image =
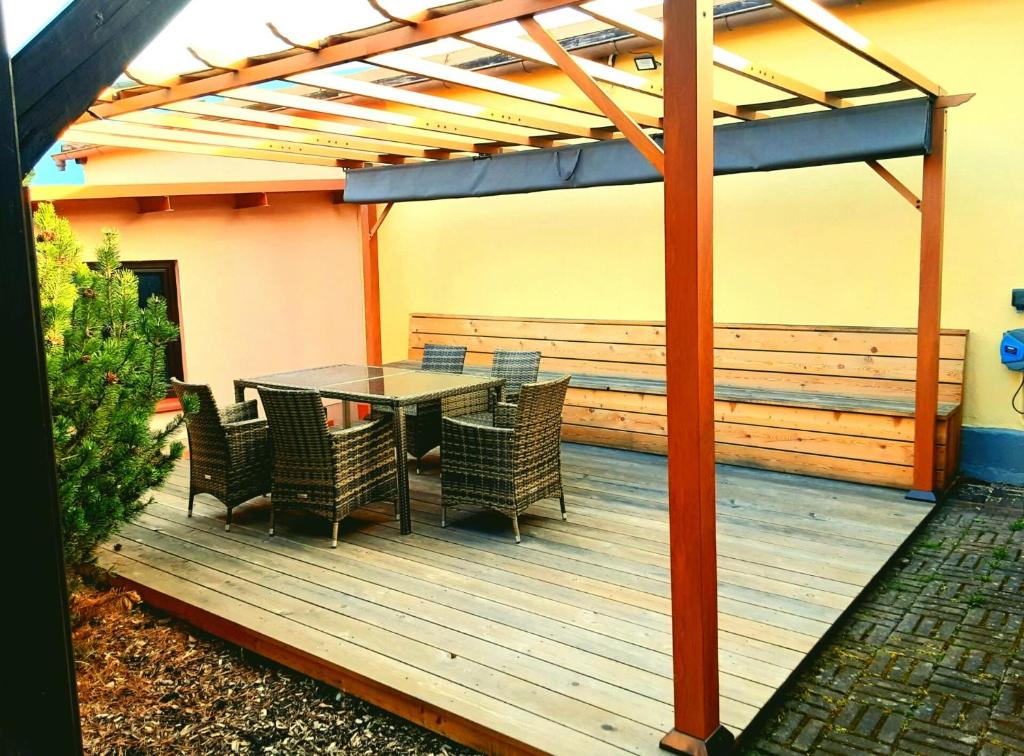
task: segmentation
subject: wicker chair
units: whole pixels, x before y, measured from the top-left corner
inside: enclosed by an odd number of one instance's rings
[[[172,378],[173,393],[181,400],[188,394],[197,397],[199,405],[198,411],[185,415],[188,436],[190,460],[190,474],[188,516],[192,516],[195,495],[203,493],[210,494],[220,500],[227,508],[225,531],[230,531],[234,507],[255,497],[267,494],[270,490],[269,446],[266,420],[258,419],[256,400],[251,400],[230,405],[218,410],[209,385],[184,383]]]
[[[522,385],[519,405],[500,403],[495,408],[492,424],[460,418],[445,417],[442,424],[442,528],[447,525],[447,507],[466,505],[490,507],[511,516],[516,543],[520,542],[518,515],[536,502],[548,498],[559,498],[563,520],[567,518],[561,476],[560,453],[561,413],[570,377],[566,376],[552,381]]]
[[[326,517],[332,524],[331,547],[336,547],[340,520],[357,508],[381,501],[398,502],[392,418],[384,415],[347,429],[330,429],[320,394],[315,390],[287,390],[259,386],[258,391],[268,419],[272,446],[272,486],[270,535],[274,535],[274,514],[279,509],[296,509],[311,510]]]
[[[420,460],[426,453],[440,445],[441,435],[442,400],[432,400],[405,408],[406,446],[407,452],[416,459],[416,473],[420,473]],[[425,371],[458,374],[463,373],[467,347],[425,344],[421,369]]]
[[[536,382],[538,377],[541,355],[540,351],[495,350],[492,361],[491,376],[505,379],[498,401],[514,404],[518,401],[520,391],[523,384]],[[444,416],[463,417],[471,422],[490,424],[495,409],[494,401],[489,391],[461,395],[443,407]]]

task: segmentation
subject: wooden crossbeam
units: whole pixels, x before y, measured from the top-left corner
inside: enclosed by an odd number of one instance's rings
[[[554,138],[573,138],[606,139],[610,136],[605,132],[579,125],[485,106],[432,95],[397,87],[391,87],[359,79],[323,72],[312,72],[289,77],[290,81],[421,109],[549,132]]]
[[[206,133],[190,129],[166,128],[145,123],[131,123],[115,120],[104,120],[78,126],[75,130],[90,134],[103,134],[173,141],[285,153],[290,154],[377,163],[391,163],[407,161],[405,157],[363,152],[313,144],[307,144],[259,137]],[[179,116],[157,116],[157,120],[176,119],[195,120]]]
[[[451,153],[446,150],[429,150],[422,147],[401,142],[401,137],[386,129],[375,130],[326,120],[291,115],[283,113],[198,101],[186,101],[165,106],[166,110],[221,119],[228,119],[278,127],[274,132],[282,139],[294,129],[303,131],[335,135],[337,139],[331,144],[343,148],[393,154],[426,159],[444,157]],[[120,118],[130,118],[139,114],[128,114]]]
[[[536,41],[527,40],[504,33],[496,33],[492,28],[461,35],[464,39],[476,45],[520,58],[524,60],[544,65],[556,66],[551,58]],[[594,79],[619,86],[625,89],[660,98],[663,94],[662,84],[656,79],[651,79],[569,53],[576,64],[590,75]]]
[[[393,70],[424,77],[433,80],[462,86],[533,103],[551,106],[592,115],[604,115],[588,99],[575,97],[562,93],[516,82],[450,65],[439,63],[404,53],[386,53],[367,59],[367,63]],[[662,119],[659,115],[630,111],[631,117],[643,126],[662,128]]]
[[[254,87],[243,87],[222,92],[223,96],[238,99],[359,120],[365,122],[410,128],[474,139],[486,140],[500,146],[516,144],[525,146],[544,147],[554,146],[554,139],[550,137],[540,137],[525,135],[514,131],[491,128],[483,122],[475,122],[471,119],[457,123],[446,119],[430,118],[324,100]],[[450,140],[445,146],[451,145]]]
[[[542,65],[555,66],[554,62],[535,41],[521,39],[503,34],[498,36],[486,31],[463,35],[464,39],[476,45]],[[570,53],[572,59],[593,79],[622,87],[628,90],[660,98],[663,94],[663,87],[659,82],[605,65]],[[715,116],[725,116],[745,120],[752,120],[768,117],[754,110],[717,100],[713,100]]]
[[[247,137],[275,142],[288,142],[344,151],[344,158],[351,158],[354,152],[367,152],[361,158],[365,160],[375,160],[375,156],[386,158],[388,162],[402,162],[403,154],[381,152],[381,146],[387,147],[386,143],[374,141],[365,141],[295,130],[290,128],[269,128],[245,125],[232,122],[147,111],[124,115],[101,123],[133,123],[193,131]],[[426,150],[420,150],[416,157],[426,158]],[[81,128],[90,128],[89,124]]]
[[[220,117],[282,125],[279,121],[274,120],[275,116],[297,120],[293,127],[330,133],[346,134],[388,142],[394,142],[412,149],[419,147],[429,148],[424,156],[436,159],[452,153],[469,152],[492,153],[501,152],[500,146],[442,137],[432,132],[392,125],[386,128],[357,119],[339,116],[330,110],[315,109],[314,103],[308,103],[307,111],[333,116],[331,120],[313,118],[278,112],[196,101],[166,104],[165,109]],[[253,88],[252,93],[238,98],[250,102],[274,105],[278,102],[265,102],[259,93],[263,91]],[[388,149],[399,154],[398,148],[389,145]],[[225,108],[234,113],[229,115]]]
[[[64,132],[63,139],[74,142],[94,145],[206,155],[264,160],[330,167],[338,167],[338,160],[330,158],[270,151],[266,150],[231,147],[157,139],[132,137],[98,132],[75,127]]]
[[[899,194],[918,210],[921,208],[921,201],[913,191],[908,187],[886,168],[876,160],[867,160],[867,165]]]
[[[850,103],[821,89],[779,72],[761,64],[752,62],[741,56],[715,45],[712,50],[712,59],[715,66],[790,94],[803,100],[835,108],[847,107]],[[635,35],[661,43],[664,39],[664,26],[661,21],[625,7],[614,0],[593,0],[582,5],[581,10],[604,22]]]
[[[98,117],[107,117],[218,93],[224,90],[288,77],[295,74],[329,67],[379,54],[465,33],[537,13],[576,4],[581,0],[502,0],[426,20],[414,26],[388,30],[355,39],[343,41],[316,51],[308,51],[270,61],[248,65],[235,72],[227,72],[173,85],[165,89],[132,96],[129,92],[113,102],[96,104],[93,109]]]
[[[852,28],[833,14],[812,0],[775,0],[774,5],[787,11],[811,28],[839,44],[848,50],[901,80],[908,82],[927,95],[936,96],[944,94],[944,90],[940,86]]]
[[[576,62],[554,37],[549,34],[533,17],[522,19],[520,23],[530,36],[558,66],[580,89],[615,125],[642,155],[663,175],[665,162],[664,150],[630,117],[612,99]]]

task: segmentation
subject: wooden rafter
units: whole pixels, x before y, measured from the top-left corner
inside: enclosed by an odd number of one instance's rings
[[[795,96],[803,100],[834,108],[846,107],[850,104],[842,98],[758,63],[753,62],[716,45],[712,48],[712,59],[715,66]],[[661,43],[664,39],[664,26],[662,21],[624,7],[614,0],[593,0],[582,5],[580,9],[597,19],[635,35]]]
[[[944,94],[944,90],[940,86],[852,28],[833,14],[812,0],[775,0],[774,5],[787,11],[804,23],[848,50],[894,76],[912,85],[927,95],[936,96]]]
[[[217,156],[244,158],[330,167],[338,167],[338,160],[324,157],[270,151],[266,150],[219,146],[205,143],[195,143],[109,134],[77,128],[73,128],[66,131],[62,137],[66,140],[86,144],[105,146]]]
[[[379,54],[465,33],[537,13],[576,4],[581,0],[502,0],[426,20],[414,26],[389,30],[325,47],[316,52],[310,51],[266,62],[247,65],[234,72],[219,74],[177,84],[158,91],[122,97],[110,103],[99,103],[92,109],[98,117],[107,117],[218,93],[223,90],[284,78],[296,74],[329,67]]]
[[[594,79],[632,91],[661,98],[663,94],[663,89],[660,83],[598,62],[570,54],[579,67]],[[476,45],[542,65],[555,66],[554,62],[536,42],[503,35],[499,37],[483,32],[464,35],[464,39]],[[718,100],[713,101],[715,115],[736,118],[743,120],[752,120],[767,117],[763,114],[751,109]]]
[[[332,116],[331,120],[312,118],[285,113],[196,101],[168,104],[165,109],[206,115],[217,115],[210,108],[229,108],[242,114],[216,116],[259,122],[256,118],[279,116],[297,119],[302,125],[296,127],[331,133],[341,133],[383,141],[431,148],[426,156],[435,158],[442,154],[461,152],[493,153],[502,150],[497,146],[443,137],[432,132],[392,125],[385,127],[357,119],[340,116],[330,107],[332,103],[325,103],[322,108],[316,105],[319,101],[303,98],[299,104],[280,105],[273,92],[267,99],[260,95],[266,91],[252,88],[251,93],[240,95],[238,99],[255,103],[302,109],[312,112]],[[266,101],[274,98],[274,102]]]
[[[621,110],[611,97],[590,77],[562,47],[558,41],[545,30],[533,17],[521,19],[520,23],[530,36],[558,66],[579,88],[615,125],[642,155],[663,175],[665,160],[664,151],[628,114]]]
[[[553,146],[554,138],[530,136],[514,130],[493,128],[485,122],[466,119],[457,122],[453,120],[419,116],[325,100],[254,87],[244,87],[221,92],[225,97],[250,101],[353,119],[365,122],[403,127],[473,139],[485,140],[499,146],[516,144],[524,146],[545,147]],[[448,141],[443,146],[448,149],[454,142]],[[466,149],[471,146],[463,144],[460,149]]]
[[[119,118],[97,123],[133,123],[184,130],[200,133],[205,132],[246,137],[269,141],[301,144],[346,152],[342,157],[355,158],[354,152],[359,152],[362,159],[374,161],[374,156],[387,157],[389,162],[400,162],[402,157],[414,157],[427,158],[426,150],[418,150],[422,154],[411,156],[389,152],[387,143],[321,134],[286,128],[270,128],[246,125],[225,121],[145,111],[123,115]],[[91,124],[84,124],[78,128],[92,128]]]
[[[444,64],[402,53],[388,53],[367,59],[368,63],[393,70],[525,101],[593,115],[602,115],[600,110],[587,99],[574,97],[558,92],[516,82],[458,67]],[[631,117],[643,126],[661,128],[663,119],[659,115],[630,111]]]
[[[221,133],[206,133],[194,130],[151,125],[152,116],[144,115],[149,123],[132,123],[116,120],[96,121],[76,127],[75,132],[87,134],[101,134],[172,141],[284,153],[288,154],[380,163],[404,162],[408,158],[392,155],[383,155],[319,145],[261,137],[233,135]],[[159,116],[155,118],[162,121],[168,119],[195,121],[182,116]]]
[[[437,96],[398,87],[392,87],[349,77],[323,72],[312,72],[289,77],[290,81],[421,109],[547,132],[556,138],[573,138],[606,139],[610,136],[605,132],[577,124],[549,119],[518,112],[514,112]]]
[[[335,146],[351,149],[393,154],[426,159],[445,157],[450,153],[445,150],[429,150],[422,147],[401,142],[401,136],[385,129],[374,130],[326,120],[290,115],[286,113],[197,101],[187,101],[166,105],[166,110],[220,119],[228,119],[270,126],[279,127],[274,133],[282,136],[294,130],[335,135],[338,139]],[[137,114],[127,114],[121,117],[128,119]],[[142,111],[140,115],[152,111]]]

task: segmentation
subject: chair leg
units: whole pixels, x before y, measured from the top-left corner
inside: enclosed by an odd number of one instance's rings
[[[446,528],[446,519],[447,509],[446,505],[442,501],[441,512],[441,517],[440,524],[442,528]]]
[[[416,475],[420,475],[421,473],[421,459],[422,458],[418,457],[416,458],[415,471]]]
[[[567,520],[567,516],[565,502],[565,496],[563,490],[560,494],[560,504],[561,514],[563,521]]]
[[[190,485],[189,495],[188,508],[188,516],[190,519],[193,515],[193,511],[195,494]]]
[[[271,537],[273,537],[275,533],[275,514],[273,504],[271,504],[270,516],[268,534]]]
[[[230,532],[232,521],[232,516],[233,508],[229,507],[227,510],[225,529],[225,532]]]
[[[515,538],[515,542],[518,544],[521,543],[521,539],[520,534],[518,520],[518,513],[513,511],[512,517],[512,521]]]
[[[335,521],[332,526],[332,533],[331,548],[336,548],[338,540],[339,521]]]

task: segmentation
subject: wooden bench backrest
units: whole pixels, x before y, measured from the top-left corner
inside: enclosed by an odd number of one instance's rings
[[[816,392],[860,397],[913,398],[916,363],[916,329],[740,324],[718,324],[715,328],[715,384],[743,389],[768,389],[797,393]],[[494,349],[540,350],[542,354],[541,371],[665,380],[665,328],[663,322],[552,319],[413,314],[410,326],[409,359],[419,360],[426,342],[467,346],[467,364],[489,366]],[[942,330],[939,401],[961,403],[967,331]]]

